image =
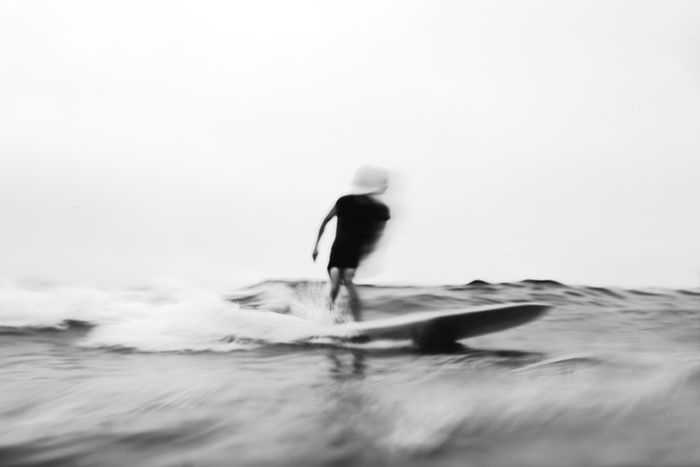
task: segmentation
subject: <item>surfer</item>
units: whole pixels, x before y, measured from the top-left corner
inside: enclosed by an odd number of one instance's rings
[[[384,193],[388,186],[388,175],[386,171],[377,167],[363,166],[354,175],[351,193],[339,198],[323,220],[320,227],[312,255],[313,261],[317,259],[319,243],[327,224],[333,217],[337,217],[336,235],[331,249],[329,262],[327,268],[330,280],[330,306],[333,307],[341,285],[345,286],[348,293],[350,310],[354,321],[361,321],[361,309],[359,297],[353,281],[356,270],[361,261],[370,253],[383,232],[386,222],[390,217],[388,207],[376,197]]]

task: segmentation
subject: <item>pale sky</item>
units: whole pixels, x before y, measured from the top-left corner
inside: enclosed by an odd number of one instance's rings
[[[384,166],[394,173],[393,189],[386,195],[394,214],[381,256],[380,272],[366,282],[426,284],[543,279],[590,285],[699,287],[700,271],[700,1],[492,1],[357,1],[0,0],[0,278],[36,278],[92,284],[134,284],[164,275],[220,284],[251,283],[263,278],[323,278],[333,229],[328,230],[319,265],[309,258],[318,226],[335,199],[347,189],[355,168],[366,163]]]

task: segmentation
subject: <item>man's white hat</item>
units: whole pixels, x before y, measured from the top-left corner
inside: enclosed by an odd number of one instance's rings
[[[352,180],[351,193],[354,194],[366,194],[383,193],[386,189],[388,185],[388,172],[384,169],[372,166],[361,166],[356,172]]]

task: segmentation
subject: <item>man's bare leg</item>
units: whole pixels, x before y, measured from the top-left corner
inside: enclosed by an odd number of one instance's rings
[[[353,282],[355,271],[355,269],[348,268],[342,270],[342,280],[348,292],[350,310],[354,320],[359,322],[361,319],[361,307],[358,293]]]
[[[339,292],[341,279],[341,272],[339,268],[330,268],[328,272],[330,280],[330,290],[329,294],[330,298],[330,309],[332,310],[334,304]]]

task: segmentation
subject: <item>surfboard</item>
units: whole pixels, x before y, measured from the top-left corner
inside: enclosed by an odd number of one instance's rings
[[[425,349],[449,347],[459,340],[501,331],[527,323],[544,315],[551,308],[547,304],[527,302],[491,305],[465,309],[444,311],[420,312],[389,318],[359,322],[354,322],[333,326],[332,332],[325,337],[361,342],[386,339],[395,340],[411,340],[420,348]]]

